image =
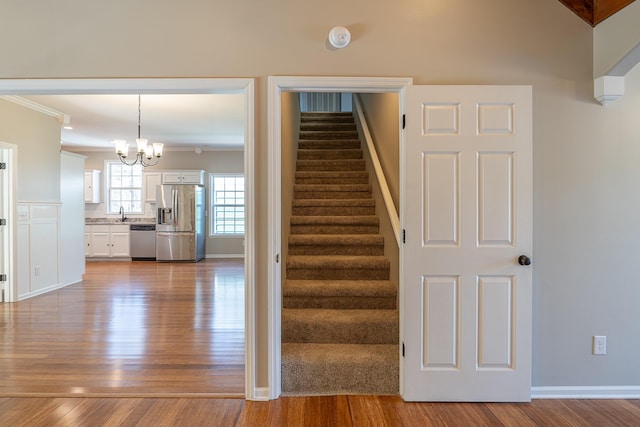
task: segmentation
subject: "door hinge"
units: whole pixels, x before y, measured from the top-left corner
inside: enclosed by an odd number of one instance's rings
[[[0,282],[6,282],[7,280],[7,275],[5,274],[0,274]]]
[[[404,228],[402,231],[402,242],[403,244],[406,243],[406,231]]]
[[[5,218],[0,218],[0,226],[6,226],[7,223]]]
[[[0,170],[2,170],[6,169],[6,163],[4,162],[0,162]]]
[[[402,346],[402,357],[405,357],[405,345],[403,341]]]
[[[279,254],[276,254],[275,258],[275,262],[278,263],[279,263],[279,258],[280,258]]]
[[[406,116],[404,113],[402,116],[402,129],[404,130],[406,126]]]

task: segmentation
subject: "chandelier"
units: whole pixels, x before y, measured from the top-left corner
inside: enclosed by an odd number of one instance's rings
[[[139,163],[144,167],[157,165],[163,152],[163,143],[157,143],[149,144],[148,140],[140,137],[141,99],[141,95],[138,95],[138,136],[136,140],[137,146],[137,151],[135,159],[132,161],[127,162],[129,148],[129,144],[124,140],[114,140],[116,152],[121,162],[129,166],[132,166]]]

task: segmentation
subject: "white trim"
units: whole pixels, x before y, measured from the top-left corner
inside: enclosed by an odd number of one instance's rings
[[[353,96],[354,102],[354,112],[356,116],[356,120],[358,127],[367,146],[373,167],[385,205],[387,212],[396,240],[398,247],[401,243],[401,234],[399,217],[392,198],[388,184],[377,153],[376,148],[370,133],[364,113],[361,99],[358,93]]]
[[[256,296],[255,271],[255,190],[255,162],[254,158],[255,146],[255,90],[254,78],[204,78],[148,79],[0,79],[0,95],[27,95],[78,94],[103,94],[116,93],[129,94],[161,93],[165,94],[178,93],[233,93],[244,94],[245,105],[244,163],[246,182],[245,195],[246,199],[245,208],[245,302],[245,386],[247,399],[253,399],[257,380],[256,363],[256,337],[255,300]]]
[[[254,399],[252,400],[261,401],[266,401],[270,400],[269,397],[269,388],[267,387],[259,387],[254,390]]]
[[[6,242],[0,243],[2,249],[4,260],[5,271],[0,273],[8,273],[7,280],[4,285],[5,291],[5,302],[12,302],[17,301],[17,274],[18,270],[17,255],[17,203],[16,199],[17,193],[17,178],[18,156],[18,150],[16,145],[3,142],[0,141],[0,150],[8,150],[8,155],[11,159],[7,162],[12,170],[7,171],[6,180],[4,180],[4,187],[6,206],[5,206],[7,215],[6,219],[7,223],[5,231]]]
[[[413,84],[412,78],[345,77],[310,77],[268,76],[268,109],[267,113],[268,143],[267,149],[268,155],[268,246],[267,251],[268,269],[267,284],[268,310],[267,326],[268,330],[268,394],[270,399],[277,399],[281,393],[281,348],[281,268],[283,260],[279,260],[281,249],[281,98],[282,92],[332,92],[375,93],[392,92],[399,93],[400,116],[404,113],[404,92],[407,86]]]
[[[541,386],[541,387],[531,387],[531,395],[532,399],[640,399],[640,386]]]
[[[0,98],[5,100],[30,109],[52,117],[56,118],[60,125],[65,125],[69,124],[70,120],[70,116],[69,115],[54,109],[35,102],[28,99],[20,96],[10,95],[2,95]]]
[[[606,106],[621,97],[625,94],[625,76],[603,76],[594,80],[594,98],[604,106]]]

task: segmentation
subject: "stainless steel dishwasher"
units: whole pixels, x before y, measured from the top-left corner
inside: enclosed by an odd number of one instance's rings
[[[132,260],[147,260],[151,261],[156,260],[156,236],[155,231],[156,227],[155,224],[130,224],[130,251]]]

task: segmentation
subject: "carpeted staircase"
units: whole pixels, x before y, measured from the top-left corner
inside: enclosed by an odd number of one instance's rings
[[[376,394],[384,395],[398,394],[399,323],[396,299],[398,289],[389,279],[390,262],[384,255],[384,240],[379,234],[379,225],[361,147],[352,113],[302,113],[289,242],[289,253],[286,265],[286,278],[283,289],[282,334],[282,393],[288,395]]]

